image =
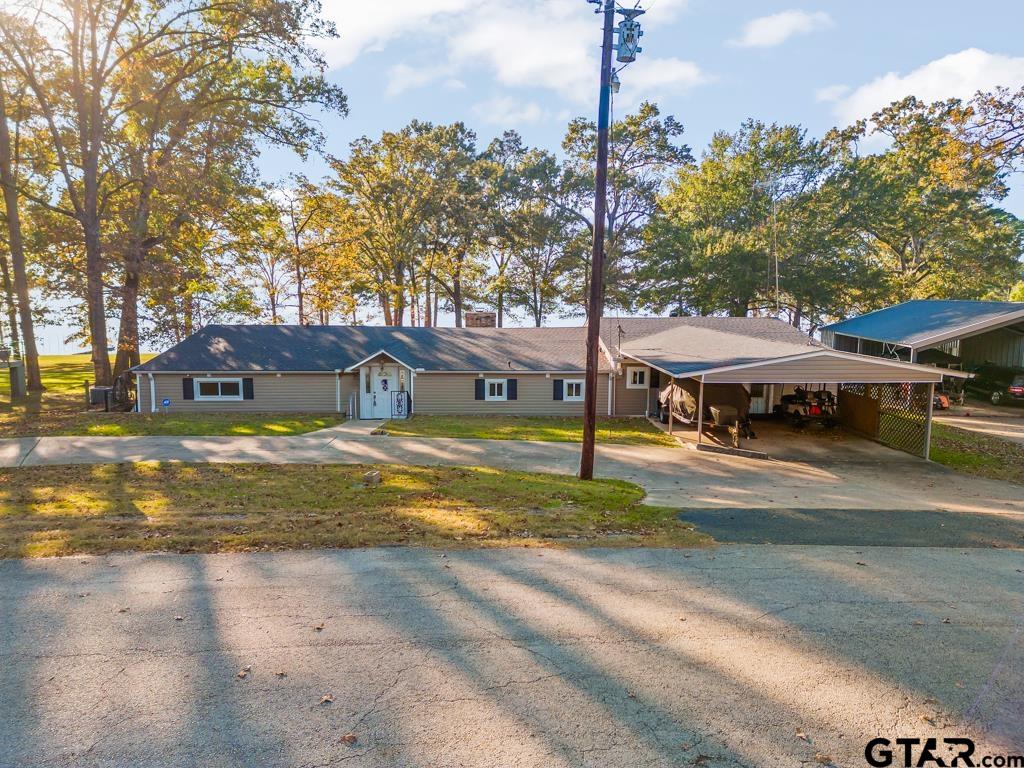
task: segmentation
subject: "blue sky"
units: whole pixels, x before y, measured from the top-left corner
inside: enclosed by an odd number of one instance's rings
[[[954,96],[968,97],[978,89],[1024,84],[1024,49],[1019,36],[1024,24],[1024,1],[1002,0],[966,4],[947,0],[862,0],[858,2],[790,2],[690,0],[647,0],[641,58],[624,71],[616,108],[619,114],[644,99],[656,100],[665,114],[673,114],[686,125],[685,139],[697,155],[716,130],[734,130],[747,117],[805,126],[813,136],[866,115],[895,99],[911,94],[930,100]],[[352,139],[399,128],[415,117],[440,123],[462,120],[477,131],[482,145],[509,127],[520,131],[529,143],[557,150],[570,117],[596,114],[597,62],[601,20],[585,0],[323,0],[324,14],[336,22],[341,38],[323,44],[332,79],[349,93],[350,117],[325,119],[328,153],[343,155]],[[259,162],[268,179],[280,179],[298,169],[315,178],[324,172],[324,163],[314,158],[303,164],[289,153],[267,151]],[[62,328],[43,329],[43,352],[64,352]],[[1018,174],[1007,208],[1024,217],[1024,180]]]
[[[624,71],[616,109],[620,113],[644,99],[652,99],[686,125],[686,140],[698,153],[716,129],[734,130],[746,117],[803,124],[815,136],[837,124],[846,124],[897,98],[911,94],[930,100],[952,96],[969,97],[976,89],[1024,84],[1023,2],[1008,0],[971,4],[941,0],[906,0],[804,3],[700,0],[647,0],[642,54],[636,63]],[[328,151],[342,155],[351,139],[399,127],[416,117],[442,123],[462,119],[478,132],[482,144],[506,128],[517,128],[531,144],[557,149],[568,118],[595,113],[597,62],[601,18],[585,0],[401,0],[324,0],[324,13],[336,22],[341,38],[324,46],[333,77],[350,95],[351,116],[327,121]],[[296,168],[293,158],[268,152],[262,165],[270,177]],[[1009,207],[1024,216],[1024,195],[1017,194]],[[313,160],[305,170],[315,176],[323,167]]]

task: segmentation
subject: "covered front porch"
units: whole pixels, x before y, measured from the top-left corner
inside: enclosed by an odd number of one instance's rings
[[[359,419],[369,420],[392,419],[406,419],[412,415],[415,380],[415,370],[393,355],[384,351],[380,351],[349,367],[345,372],[358,375],[358,384],[355,391],[351,393],[347,411]]]

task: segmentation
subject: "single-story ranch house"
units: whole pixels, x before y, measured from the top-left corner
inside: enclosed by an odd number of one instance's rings
[[[424,328],[420,327],[211,325],[135,369],[139,411],[331,411],[362,419],[404,418],[412,414],[576,415],[584,409],[585,327],[509,328]],[[924,412],[930,410],[929,388],[942,379],[936,368],[825,348],[783,321],[765,318],[682,317],[678,318],[605,318],[602,323],[598,399],[601,416],[643,416],[655,412],[661,390],[684,381],[698,389],[701,401],[696,420],[704,417],[704,384],[743,386],[753,413],[769,413],[793,387],[854,385],[846,399],[861,398],[870,413],[857,417],[862,431],[878,430],[884,397],[863,385],[923,387],[914,398],[922,431],[913,452],[927,452]]]

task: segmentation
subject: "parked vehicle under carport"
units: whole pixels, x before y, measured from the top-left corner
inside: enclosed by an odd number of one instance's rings
[[[1024,401],[1024,370],[988,364],[984,364],[968,369],[975,377],[965,382],[965,388],[968,392],[988,401],[995,405],[1001,405]]]
[[[708,428],[725,427],[731,432],[733,444],[738,447],[739,438],[753,439],[757,438],[750,425],[750,393],[742,384],[707,384],[704,389],[704,413],[703,424]],[[687,424],[699,422],[697,412],[700,394],[700,383],[692,379],[682,379],[673,382],[660,391],[658,401],[658,417],[662,424],[669,424],[671,410],[672,418]]]

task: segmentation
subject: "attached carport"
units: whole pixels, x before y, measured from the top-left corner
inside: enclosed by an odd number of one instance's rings
[[[948,371],[941,371],[933,367],[827,349],[816,346],[761,340],[752,359],[736,361],[752,348],[748,340],[716,339],[720,361],[711,360],[704,349],[698,360],[688,359],[681,350],[623,350],[624,356],[648,365],[669,377],[672,387],[687,379],[696,382],[698,388],[697,421],[697,448],[706,450],[713,449],[704,442],[706,404],[705,389],[710,385],[742,385],[749,391],[755,385],[768,385],[781,391],[787,386],[818,386],[835,388],[839,420],[849,430],[893,448],[929,458],[934,387]]]

